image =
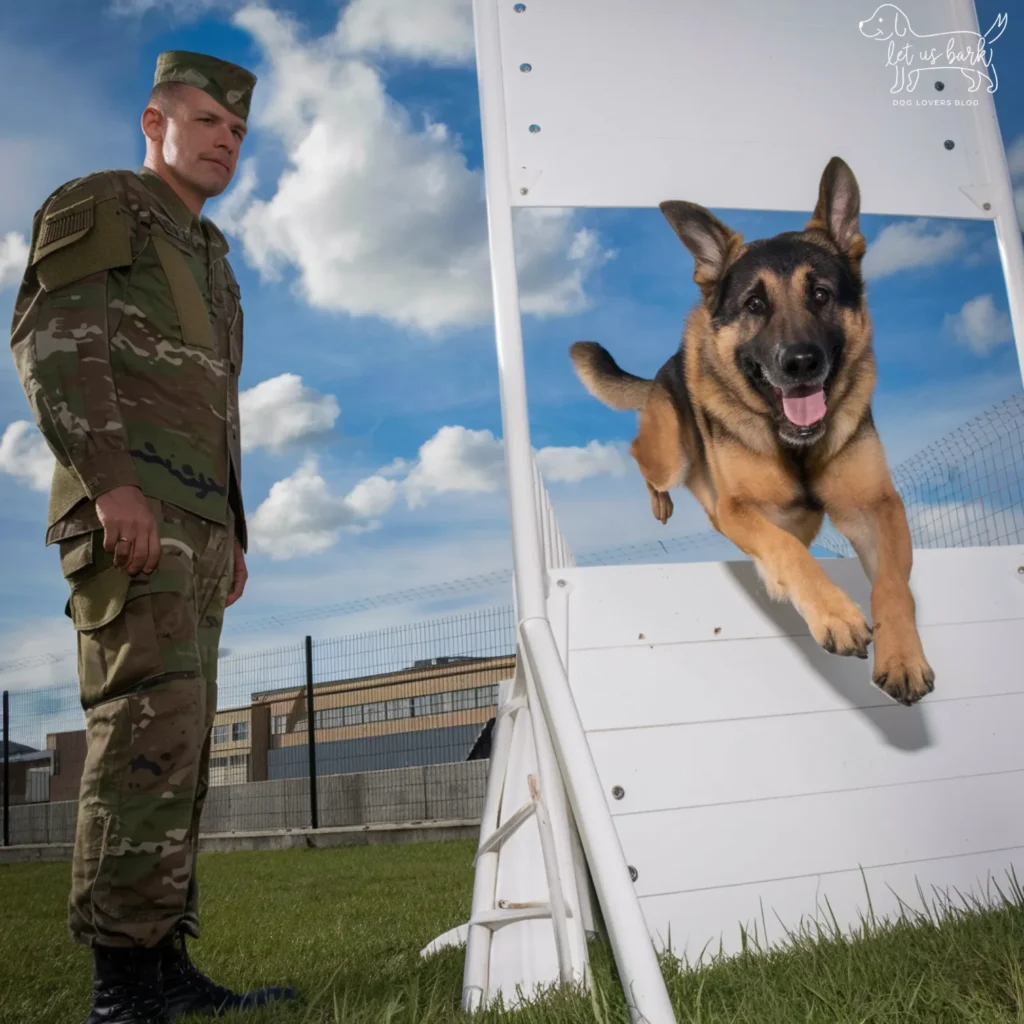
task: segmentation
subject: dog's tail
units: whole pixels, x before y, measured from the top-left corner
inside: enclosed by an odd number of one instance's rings
[[[597,343],[580,341],[573,344],[570,349],[570,355],[578,377],[590,393],[613,409],[622,410],[635,410],[642,407],[654,381],[635,376],[621,369],[606,349]]]

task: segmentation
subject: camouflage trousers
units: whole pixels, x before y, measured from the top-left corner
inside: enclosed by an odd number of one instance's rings
[[[152,947],[177,927],[199,937],[199,894],[195,872],[199,823],[209,783],[210,736],[216,709],[217,658],[225,603],[233,572],[233,523],[215,524],[164,502],[148,498],[161,537],[161,558],[153,574],[132,576],[113,566],[113,555],[104,550],[102,529],[60,540],[61,564],[71,592],[67,610],[76,628],[81,702],[86,715],[87,752],[81,781],[68,920],[72,940],[88,945]]]

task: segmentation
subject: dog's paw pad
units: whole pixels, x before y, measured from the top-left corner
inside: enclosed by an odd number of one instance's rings
[[[817,607],[807,620],[815,640],[828,652],[841,656],[855,656],[862,659],[867,658],[867,649],[872,639],[872,633],[861,611],[845,593],[837,589],[828,601]]]
[[[922,654],[911,652],[905,654],[898,652],[890,652],[884,648],[880,651],[876,650],[876,660],[872,681],[884,692],[893,699],[906,706],[911,706],[929,693],[934,692],[935,674]]]

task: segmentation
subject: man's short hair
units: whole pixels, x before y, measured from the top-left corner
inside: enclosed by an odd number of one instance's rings
[[[153,87],[148,98],[147,104],[155,107],[166,117],[171,116],[175,108],[182,98],[183,88],[182,84],[177,82],[161,82]]]

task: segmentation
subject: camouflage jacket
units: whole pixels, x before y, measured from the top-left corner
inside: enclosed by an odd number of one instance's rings
[[[238,382],[243,350],[243,326],[239,287],[226,257],[228,245],[220,231],[207,219],[195,217],[162,178],[145,168],[138,172],[108,169],[67,183],[51,194],[34,216],[29,261],[15,302],[11,346],[19,376],[39,427],[57,461],[50,494],[46,544],[98,526],[93,498],[114,487],[128,485],[217,523],[227,523],[230,503],[243,549],[248,544],[242,503]]]

